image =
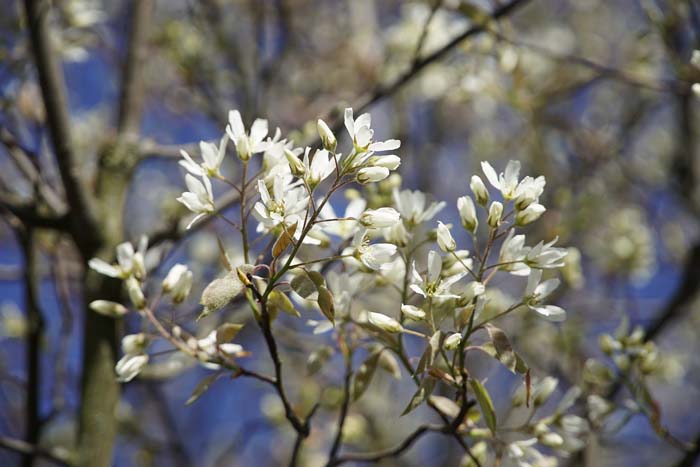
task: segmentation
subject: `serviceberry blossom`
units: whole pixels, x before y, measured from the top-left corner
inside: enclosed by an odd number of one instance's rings
[[[253,123],[250,129],[250,133],[247,133],[242,121],[241,114],[236,110],[229,112],[229,123],[226,128],[226,132],[234,143],[239,157],[242,161],[246,162],[250,159],[252,155],[263,152],[269,147],[270,143],[264,140],[268,133],[268,122],[264,119],[256,119]]]
[[[148,237],[142,236],[139,241],[138,249],[134,249],[134,246],[129,242],[120,243],[116,249],[117,264],[111,264],[99,258],[92,258],[88,263],[90,268],[101,274],[114,278],[125,279],[132,276],[142,279],[146,275],[145,264],[145,257],[148,244]]]
[[[439,254],[435,251],[431,250],[428,255],[428,262],[426,276],[421,276],[417,271],[414,263],[411,267],[411,281],[410,288],[416,293],[426,298],[434,298],[440,300],[452,298],[458,298],[459,296],[450,292],[451,286],[464,277],[467,273],[465,272],[456,274],[446,278],[441,277],[442,267],[442,260]]]
[[[180,152],[184,160],[179,161],[179,164],[191,174],[197,177],[221,177],[220,168],[226,152],[226,148],[229,138],[227,133],[221,139],[218,148],[215,144],[208,142],[202,140],[199,144],[201,153],[203,160],[202,164],[197,164],[186,151],[182,150]]]
[[[402,219],[410,226],[415,226],[430,220],[447,205],[444,201],[427,204],[427,198],[425,194],[419,191],[403,190],[396,190],[392,193],[395,206],[401,215]]]
[[[176,199],[183,204],[191,211],[197,214],[189,223],[186,228],[189,229],[200,219],[214,212],[215,210],[212,186],[209,178],[205,175],[201,177],[201,180],[188,173],[185,178],[189,192],[183,192],[181,196]]]

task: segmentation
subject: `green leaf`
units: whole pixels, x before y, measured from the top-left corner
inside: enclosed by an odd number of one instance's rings
[[[304,299],[308,299],[312,295],[318,291],[317,287],[314,283],[304,271],[296,276],[291,280],[291,284],[292,289]]]
[[[189,405],[193,403],[201,397],[219,377],[221,373],[215,373],[208,376],[201,380],[195,388],[191,395],[184,404]]]
[[[332,295],[330,291],[324,286],[320,286],[318,290],[318,304],[323,314],[331,323],[335,324],[334,320],[335,316],[334,300]]]
[[[222,264],[227,271],[232,271],[233,269],[230,260],[227,253],[226,254],[225,248],[221,239],[217,236],[217,242],[219,250],[220,256],[220,260]]]
[[[497,420],[493,404],[491,399],[486,389],[479,381],[470,378],[470,383],[487,425],[491,432],[495,434]]]
[[[428,344],[418,363],[415,374],[421,374],[432,365],[441,347],[444,336],[441,330],[437,330],[430,339]]]
[[[315,285],[316,287],[320,289],[320,288],[325,286],[325,280],[323,276],[320,272],[311,270],[307,272],[308,275],[310,279]]]
[[[290,315],[297,317],[301,317],[301,313],[296,309],[291,301],[284,293],[277,290],[273,290],[268,297],[268,308],[271,308],[271,312],[273,316],[280,310]]]
[[[359,399],[364,393],[368,387],[376,371],[380,355],[380,352],[375,352],[366,359],[356,372],[353,379],[352,388],[352,400],[355,401]]]
[[[229,323],[225,323],[217,328],[216,339],[218,345],[229,342],[235,338],[236,336],[244,326],[244,324]]]
[[[422,404],[431,394],[434,388],[435,384],[435,380],[429,377],[425,377],[421,382],[421,384],[410,400],[409,403],[400,416],[406,415]]]
[[[528,371],[528,366],[525,362],[513,349],[506,334],[501,329],[487,323],[485,327],[492,342],[482,345],[481,350],[495,358],[505,366],[513,373],[524,374]]]
[[[429,400],[439,411],[448,416],[452,418],[456,418],[459,414],[460,410],[460,406],[454,401],[446,397],[430,395]]]

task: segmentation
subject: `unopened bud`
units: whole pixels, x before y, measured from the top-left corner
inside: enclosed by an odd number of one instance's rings
[[[331,152],[334,152],[337,146],[337,141],[332,131],[326,123],[323,120],[319,119],[317,121],[317,129],[323,145],[325,149]]]
[[[490,227],[495,228],[500,224],[502,214],[503,214],[503,204],[497,201],[495,201],[490,205],[489,212],[487,222]]]
[[[489,199],[489,193],[486,187],[481,178],[477,175],[473,175],[470,183],[470,187],[476,199],[477,203],[485,207],[488,203]]]
[[[392,333],[396,333],[400,332],[404,329],[399,322],[388,316],[380,313],[368,312],[367,318],[369,323],[387,332]]]
[[[306,169],[302,161],[290,149],[286,148],[284,150],[284,154],[287,160],[292,174],[297,177],[303,177],[306,171]]]
[[[102,315],[114,318],[118,318],[123,316],[128,313],[128,309],[119,303],[105,300],[95,300],[90,303],[89,306],[90,309]]]
[[[132,303],[136,308],[140,310],[145,307],[146,303],[145,297],[141,288],[140,284],[136,278],[132,276],[127,279],[126,284],[128,294]]]

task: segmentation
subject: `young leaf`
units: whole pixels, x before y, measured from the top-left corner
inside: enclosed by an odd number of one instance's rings
[[[295,232],[297,228],[298,223],[294,223],[294,224],[286,228],[279,236],[272,249],[272,257],[275,258],[279,257],[290,244],[293,243],[293,237]]]
[[[459,405],[454,401],[448,398],[441,396],[437,396],[431,395],[428,400],[441,412],[449,417],[454,418],[458,416],[460,411]]]
[[[185,405],[189,405],[193,403],[201,397],[219,377],[221,373],[215,373],[210,375],[209,375],[200,381],[190,396],[185,403]]]
[[[320,272],[311,270],[312,271],[308,271],[308,276],[310,279],[315,285],[318,289],[326,285],[325,280],[323,276]]]
[[[293,290],[303,298],[308,300],[313,294],[317,293],[318,289],[314,283],[304,271],[296,276],[292,279],[290,284]]]
[[[492,401],[485,387],[477,380],[471,379],[469,384],[471,385],[478,403],[488,427],[494,434],[496,429],[496,415]]]
[[[271,308],[270,312],[274,315],[280,310],[286,313],[296,317],[301,317],[300,313],[294,306],[290,299],[283,293],[278,290],[273,290],[268,297],[268,308]]]
[[[321,286],[318,290],[318,303],[321,310],[324,315],[330,322],[334,324],[335,309],[334,308],[334,301],[333,297],[331,293],[325,286]]]
[[[380,354],[379,352],[375,352],[368,357],[355,373],[352,386],[352,400],[355,401],[361,397],[366,390],[370,383],[377,367]]]
[[[244,326],[244,324],[229,323],[225,323],[218,327],[216,335],[217,345],[222,345],[220,344],[226,343],[234,339],[235,337],[240,331]]]
[[[430,396],[435,385],[435,380],[429,377],[425,377],[422,381],[420,386],[414,394],[409,402],[409,403],[402,413],[401,416],[408,414],[416,408],[422,403]]]
[[[217,242],[219,250],[220,256],[220,260],[222,264],[227,271],[232,271],[233,269],[230,260],[227,253],[226,254],[225,248],[221,239],[217,236]]]

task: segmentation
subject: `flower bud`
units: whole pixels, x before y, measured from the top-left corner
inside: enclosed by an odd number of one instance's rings
[[[470,183],[470,187],[478,203],[479,204],[485,207],[488,203],[489,199],[489,193],[486,187],[481,178],[477,175],[473,175]]]
[[[168,293],[172,291],[176,284],[180,279],[188,270],[186,265],[182,264],[176,264],[171,268],[166,276],[162,282],[162,289],[163,293]]]
[[[136,308],[140,310],[144,308],[146,304],[145,296],[144,295],[139,282],[132,276],[127,279],[126,284],[128,294],[132,303]]]
[[[425,319],[426,315],[425,311],[415,306],[402,304],[401,308],[401,312],[407,317],[415,321],[419,321]]]
[[[391,227],[400,221],[400,216],[399,212],[392,208],[388,207],[384,207],[374,210],[366,210],[360,217],[360,223],[364,226],[370,228],[384,228]]]
[[[455,350],[460,344],[463,336],[459,333],[453,333],[447,337],[444,341],[443,346],[445,350]]]
[[[128,313],[128,309],[119,303],[105,300],[95,300],[90,303],[89,306],[90,309],[102,315],[114,318],[118,318],[123,316]]]
[[[193,279],[193,272],[188,270],[183,274],[175,285],[172,290],[172,298],[174,303],[182,303],[188,296],[191,290]]]
[[[145,260],[142,252],[138,251],[134,253],[132,261],[133,261],[132,270],[133,275],[138,279],[141,280],[146,276]]]
[[[487,222],[490,227],[495,228],[500,224],[502,214],[503,214],[503,204],[497,201],[495,201],[490,205],[489,212]]]
[[[542,445],[554,448],[560,447],[564,444],[564,440],[562,436],[557,433],[553,432],[549,432],[539,437],[539,441]]]
[[[523,226],[531,223],[535,221],[545,212],[546,208],[542,205],[538,203],[533,203],[523,210],[517,212],[515,219],[517,225]]]
[[[373,325],[387,332],[392,333],[396,333],[400,332],[404,329],[399,322],[390,317],[380,313],[368,312],[368,322]]]
[[[377,167],[382,167],[386,168],[390,170],[394,170],[398,168],[401,163],[401,159],[396,155],[387,155],[383,156],[374,156],[368,159],[369,165]]]
[[[388,177],[390,173],[389,169],[382,167],[366,167],[359,170],[357,174],[356,180],[361,184],[365,184],[373,182],[378,182]]]
[[[457,199],[457,206],[463,227],[468,231],[473,233],[476,232],[478,225],[478,220],[474,204],[471,198],[467,196],[463,196]]]
[[[302,161],[288,148],[284,148],[284,154],[287,160],[292,174],[297,177],[303,177],[306,171],[306,169]]]
[[[624,354],[614,355],[613,360],[618,369],[624,372],[628,370],[630,366],[630,357]]]
[[[318,118],[317,123],[317,129],[323,145],[325,149],[331,152],[334,152],[337,146],[337,141],[332,131],[324,121]]]
[[[118,361],[115,367],[115,371],[118,377],[118,382],[126,382],[130,381],[137,376],[140,372],[147,364],[149,359],[148,355],[129,355],[127,354]]]
[[[123,337],[121,343],[124,354],[131,355],[137,355],[143,353],[147,346],[148,342],[146,335],[142,333],[134,334],[127,335]]]
[[[456,243],[452,236],[450,231],[448,227],[444,224],[438,220],[437,235],[437,241],[438,245],[442,251],[447,252],[453,252],[456,248]]]

